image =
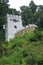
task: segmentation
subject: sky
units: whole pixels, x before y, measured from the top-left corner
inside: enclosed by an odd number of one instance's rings
[[[16,10],[20,10],[20,7],[24,5],[28,6],[31,0],[9,0],[10,8],[15,8]],[[35,4],[39,5],[43,5],[43,0],[33,0]]]

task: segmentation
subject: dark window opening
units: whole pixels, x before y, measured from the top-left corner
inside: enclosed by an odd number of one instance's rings
[[[13,27],[17,29],[17,26],[15,26]]]
[[[12,20],[15,22],[17,22],[17,20],[15,19]]]
[[[19,22],[19,20],[14,19],[10,19],[10,21]]]

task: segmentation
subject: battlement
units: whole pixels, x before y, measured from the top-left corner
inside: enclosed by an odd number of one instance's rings
[[[7,14],[7,17],[16,18],[20,18],[21,20],[21,16],[11,14]]]

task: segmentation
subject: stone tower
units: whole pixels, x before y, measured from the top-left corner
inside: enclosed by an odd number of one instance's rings
[[[7,21],[5,27],[5,41],[9,41],[9,40],[14,38],[16,33],[23,29],[24,29],[24,28],[22,24],[21,16],[9,14],[7,14]]]

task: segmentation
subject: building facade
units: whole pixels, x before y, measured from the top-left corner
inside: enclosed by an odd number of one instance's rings
[[[9,41],[9,40],[14,38],[16,33],[21,30],[24,29],[24,28],[22,24],[21,16],[9,14],[7,14],[7,21],[5,25],[5,41]]]

